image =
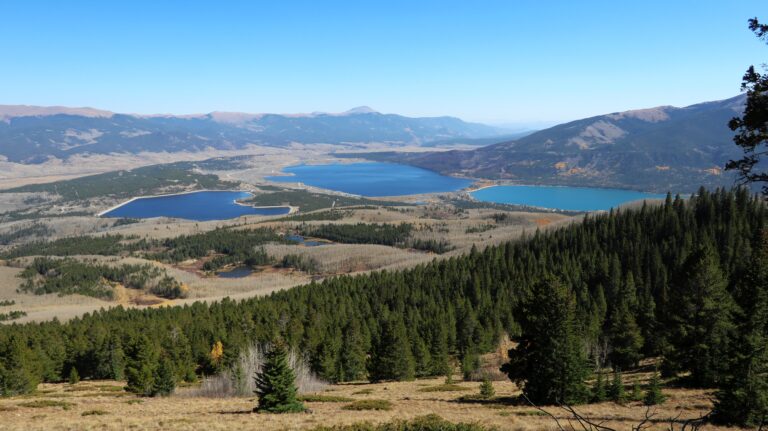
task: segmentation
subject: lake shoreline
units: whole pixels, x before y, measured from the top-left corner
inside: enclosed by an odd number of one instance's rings
[[[634,203],[663,200],[667,195],[623,189],[539,185],[497,184],[479,188],[467,193],[473,200],[498,204],[520,205],[547,211],[558,211],[593,212],[605,211]],[[481,192],[479,197],[477,192]]]
[[[97,217],[114,218],[121,218],[119,217],[111,217],[107,215],[125,206],[142,199],[159,199],[177,196],[181,196],[202,193],[236,193],[247,194],[251,197],[255,196],[253,192],[248,190],[225,190],[204,189],[200,190],[193,190],[166,194],[141,196],[133,197],[119,204],[109,208],[96,214]],[[262,209],[270,209],[285,208],[289,210],[284,214],[267,215],[257,214],[244,214],[233,218],[252,216],[262,216],[266,217],[291,215],[297,212],[300,208],[289,205],[267,206],[254,206],[239,202],[239,199],[233,199],[232,203],[241,207],[252,208],[257,210]],[[155,217],[143,217],[147,219],[164,217],[175,218],[180,217],[160,216]],[[179,218],[185,220],[196,221],[192,219]]]

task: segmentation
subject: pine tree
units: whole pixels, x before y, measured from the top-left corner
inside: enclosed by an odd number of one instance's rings
[[[13,334],[7,341],[5,349],[0,350],[0,395],[5,396],[11,396],[25,394],[33,392],[40,381],[39,375],[33,367],[34,361],[30,351],[20,336]]]
[[[480,359],[478,354],[470,351],[465,354],[462,359],[461,364],[461,368],[463,380],[467,381],[471,381],[475,373],[480,367]]]
[[[604,402],[607,398],[607,390],[603,372],[598,370],[595,384],[593,389],[592,402],[597,403]]]
[[[165,357],[160,360],[159,365],[155,371],[153,378],[152,395],[168,396],[174,392],[176,385],[176,380],[173,365],[170,359]]]
[[[663,404],[667,397],[662,393],[661,387],[660,380],[658,372],[654,372],[644,398],[644,404],[648,406]]]
[[[768,228],[757,237],[754,256],[750,263],[749,271],[739,284],[737,297],[744,316],[735,345],[734,358],[730,365],[727,377],[717,392],[713,418],[717,423],[747,427],[760,427],[768,422]]]
[[[415,374],[415,366],[404,324],[400,319],[389,317],[382,325],[381,332],[372,352],[369,364],[369,379],[373,382],[388,380],[395,380],[400,381],[413,379]]]
[[[672,317],[672,333],[669,340],[673,349],[665,353],[666,366],[672,370],[691,370],[690,383],[699,387],[711,387],[718,384],[731,358],[731,341],[735,336],[734,314],[737,308],[731,294],[726,290],[727,282],[721,270],[717,255],[711,246],[706,245],[700,248],[685,261],[682,279],[674,293],[674,313]]]
[[[258,412],[283,413],[304,412],[306,407],[297,399],[297,389],[295,383],[295,375],[288,362],[288,356],[286,348],[282,341],[277,341],[271,346],[266,354],[265,361],[261,369],[255,377],[256,391],[258,398],[258,405],[254,410]]]
[[[480,397],[487,399],[492,398],[495,394],[495,390],[491,381],[489,377],[485,375],[480,386]]]
[[[447,333],[444,322],[441,318],[434,326],[432,329],[432,336],[430,340],[429,352],[430,354],[430,374],[437,376],[444,375],[450,372]]]
[[[125,356],[119,336],[113,335],[110,339],[108,346],[109,350],[104,362],[108,370],[108,378],[115,380],[123,380],[125,373]]]
[[[613,380],[610,386],[609,391],[609,396],[612,401],[620,404],[626,402],[626,397],[624,385],[621,373],[617,371],[614,371],[613,376]]]
[[[637,365],[642,356],[641,351],[643,344],[643,337],[634,317],[630,311],[626,301],[622,301],[613,314],[612,322],[609,332],[609,342],[611,349],[609,359],[612,365],[622,369],[631,368]]]
[[[359,324],[355,319],[346,325],[344,332],[342,348],[339,356],[340,364],[339,381],[344,382],[359,380],[365,378],[366,372],[366,353],[364,349],[362,336]]]
[[[534,284],[521,300],[519,312],[521,335],[514,340],[518,342],[518,347],[509,351],[510,362],[501,367],[512,380],[522,386],[524,395],[532,402],[538,404],[576,404],[585,402],[588,397],[588,391],[584,381],[588,375],[587,363],[580,337],[577,331],[575,321],[576,307],[575,296],[559,280],[547,275],[544,279]]]
[[[72,385],[76,384],[80,382],[80,376],[78,372],[76,367],[72,367],[70,370],[68,379],[68,383]]]
[[[730,129],[737,132],[734,141],[744,152],[743,158],[736,160],[730,160],[726,166],[726,170],[734,170],[738,172],[741,183],[750,184],[748,183],[762,184],[763,195],[768,196],[768,172],[765,168],[764,158],[768,149],[768,133],[765,128],[768,105],[766,98],[768,91],[768,74],[761,74],[755,70],[755,66],[750,66],[742,78],[742,90],[746,90],[747,97],[745,109],[742,116],[731,119],[728,125]],[[749,22],[749,27],[760,40],[768,42],[768,25],[759,22],[757,18],[751,18]]]
[[[632,391],[630,395],[630,400],[633,401],[640,401],[644,399],[644,395],[642,390],[641,385],[638,381],[635,381],[632,387]]]
[[[155,374],[156,369],[158,366],[158,352],[146,335],[141,335],[132,347],[128,360],[128,364],[126,368],[126,377],[127,381],[126,390],[144,396],[154,396]]]

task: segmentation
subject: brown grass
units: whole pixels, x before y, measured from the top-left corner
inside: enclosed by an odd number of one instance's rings
[[[357,411],[364,411],[368,410],[381,411],[387,411],[392,410],[393,406],[392,402],[388,400],[382,399],[367,399],[365,400],[358,400],[344,406],[343,407],[344,410]]]
[[[346,425],[367,421],[376,424],[397,419],[410,419],[434,413],[453,423],[474,423],[503,430],[527,431],[554,429],[552,420],[529,406],[512,404],[513,398],[519,394],[517,387],[509,381],[495,382],[496,396],[493,400],[459,401],[467,392],[421,392],[420,389],[441,386],[445,382],[443,377],[409,382],[390,382],[374,384],[344,384],[331,386],[333,395],[325,393],[320,395],[359,400],[384,400],[391,404],[391,410],[345,410],[349,402],[306,401],[312,413],[283,415],[251,413],[256,401],[254,396],[227,398],[185,397],[183,392],[190,389],[180,389],[180,395],[164,398],[138,398],[126,393],[126,397],[113,397],[116,392],[99,390],[102,386],[121,387],[121,382],[80,382],[78,386],[90,387],[93,391],[77,393],[77,402],[64,411],[59,404],[73,398],[54,398],[65,394],[66,384],[43,384],[38,392],[47,391],[46,398],[0,398],[0,430],[94,429],[104,430],[226,430],[255,429],[267,431],[288,430],[310,430],[321,425],[329,426]],[[712,391],[674,388],[665,388],[665,393],[670,399],[656,410],[657,419],[667,419],[679,415],[682,419],[699,417],[711,408]],[[616,429],[629,429],[644,416],[645,408],[640,402],[630,402],[624,405],[608,402],[594,405],[578,406],[578,411],[592,418],[598,418]],[[653,423],[653,429],[664,430],[668,428],[668,422]],[[546,408],[561,418],[565,417],[564,412],[555,407]],[[456,385],[475,389],[477,384],[460,382]],[[82,414],[94,410],[105,411],[106,415]],[[39,400],[57,402],[44,406],[37,404]],[[707,425],[708,430],[725,429]],[[36,407],[21,405],[32,401]],[[631,381],[634,375],[628,375],[625,381]]]
[[[432,386],[424,387],[417,390],[420,392],[447,392],[466,391],[471,390],[471,388],[462,386],[455,384],[443,384],[441,385]]]

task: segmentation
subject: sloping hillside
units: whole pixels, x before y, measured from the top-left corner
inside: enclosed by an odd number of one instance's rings
[[[502,134],[501,130],[480,124],[468,123],[454,117],[413,118],[392,114],[382,114],[364,107],[337,114],[318,113],[302,115],[254,114],[217,112],[202,115],[182,116],[142,116],[119,114],[87,108],[39,107],[28,106],[0,106],[0,155],[12,162],[25,163],[41,163],[51,158],[65,159],[76,154],[105,154],[118,153],[200,151],[208,148],[221,149],[237,149],[252,144],[281,146],[296,142],[306,144],[323,143],[332,144],[382,142],[413,145],[455,138],[481,138]]]
[[[403,162],[445,173],[484,178],[515,180],[528,183],[614,187],[641,189],[652,191],[691,191],[701,185],[729,185],[733,183],[732,174],[721,171],[724,164],[741,153],[732,141],[733,134],[727,126],[728,121],[743,110],[744,95],[725,100],[699,104],[681,108],[667,106],[609,114],[575,121],[555,126],[512,141],[504,142],[470,151],[456,151],[414,154],[381,153],[368,156],[373,159]]]

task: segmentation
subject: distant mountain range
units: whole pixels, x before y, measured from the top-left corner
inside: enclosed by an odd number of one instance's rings
[[[466,122],[453,117],[413,118],[392,114],[383,114],[366,107],[359,107],[340,114],[319,113],[287,115],[214,112],[208,114],[179,116],[167,115],[129,115],[88,108],[49,107],[0,105],[0,154],[9,161],[28,164],[43,163],[51,158],[64,159],[76,154],[95,154],[194,151],[209,149],[238,149],[250,145],[286,146],[292,143],[317,144],[389,143],[403,145],[421,145],[443,140],[485,138],[505,134],[504,130],[486,125]]]
[[[468,151],[457,151],[418,153],[378,153],[366,155],[370,159],[405,163],[444,173],[482,178],[511,180],[519,183],[610,187],[627,188],[663,192],[691,192],[699,186],[733,185],[733,174],[721,170],[729,159],[739,157],[740,151],[732,141],[733,133],[727,126],[729,120],[743,111],[745,96],[741,95],[725,100],[698,104],[682,108],[667,106],[602,115],[558,125],[523,137]]]

